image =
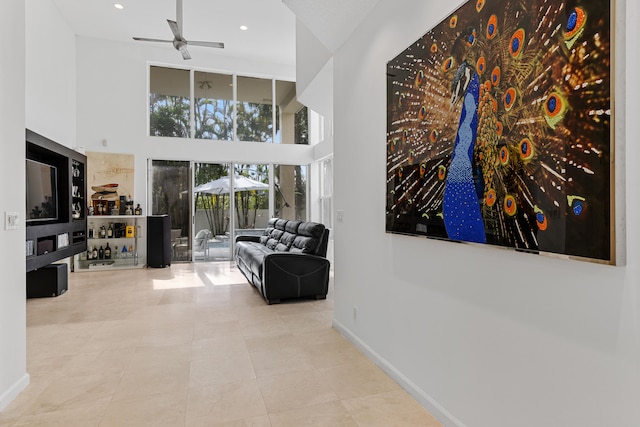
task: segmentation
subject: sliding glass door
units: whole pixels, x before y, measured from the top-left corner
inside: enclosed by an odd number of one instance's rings
[[[262,235],[270,217],[274,215],[285,219],[307,220],[308,203],[307,198],[308,165],[288,165],[211,163],[188,161],[150,160],[149,165],[149,191],[151,195],[151,215],[168,214],[171,218],[171,237],[172,261],[216,261],[232,259],[233,241],[237,235]]]
[[[194,180],[195,186],[193,192],[195,200],[194,233],[194,261],[214,261],[231,259],[230,231],[230,189],[229,164],[201,163],[194,163]]]
[[[235,194],[234,201],[234,208],[235,212],[234,223],[234,231],[233,238],[238,235],[245,234],[260,235],[264,230],[270,217],[269,208],[269,165],[265,164],[236,164],[234,167],[235,172],[233,185]]]
[[[171,222],[171,239],[172,261],[190,261],[192,251],[191,228],[191,200],[190,196],[191,170],[191,163],[186,161],[151,160],[150,165],[150,173],[151,215],[169,214]]]

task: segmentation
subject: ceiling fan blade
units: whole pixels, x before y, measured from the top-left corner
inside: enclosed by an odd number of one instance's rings
[[[177,23],[178,22],[167,19],[167,21],[175,38],[179,40],[183,39],[180,28],[179,28]]]
[[[177,0],[176,3],[176,21],[179,33],[182,34],[183,30],[183,13],[182,0]]]
[[[174,41],[170,40],[157,39],[151,38],[133,37],[134,40],[139,41],[158,42],[162,42],[171,43]]]
[[[191,58],[191,56],[186,47],[186,46],[180,49],[179,49],[181,53],[184,60],[192,59]]]
[[[219,48],[224,48],[224,43],[220,42],[216,42],[198,41],[188,41],[189,46],[190,45],[206,47]]]

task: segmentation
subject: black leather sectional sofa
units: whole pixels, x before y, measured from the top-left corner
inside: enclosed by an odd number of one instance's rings
[[[269,304],[278,303],[283,299],[309,297],[325,300],[328,290],[330,263],[326,256],[329,230],[320,223],[271,218],[262,236],[241,235],[236,238],[234,253],[237,266],[251,284],[255,286]]]

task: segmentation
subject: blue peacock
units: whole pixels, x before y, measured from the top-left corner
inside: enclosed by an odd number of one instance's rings
[[[388,64],[387,171],[387,230],[510,247],[533,252],[543,251],[606,260],[611,258],[611,111],[610,6],[608,1],[479,0],[465,4]]]

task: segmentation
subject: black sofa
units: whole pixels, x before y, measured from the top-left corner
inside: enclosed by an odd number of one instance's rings
[[[236,237],[234,253],[237,266],[250,283],[254,285],[269,304],[278,303],[283,299],[310,297],[317,299],[325,299],[328,291],[330,263],[326,256],[329,230],[320,223],[271,218],[261,236],[240,235]]]

